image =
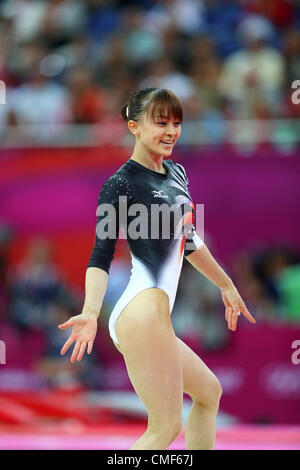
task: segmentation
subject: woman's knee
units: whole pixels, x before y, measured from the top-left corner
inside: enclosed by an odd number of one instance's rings
[[[172,417],[170,420],[170,416],[162,421],[158,421],[154,422],[148,419],[148,431],[170,441],[170,444],[178,436],[181,431],[182,427],[181,413],[180,416]]]
[[[175,400],[170,397],[167,399],[167,393],[166,398],[162,403],[156,403],[156,405],[147,409],[148,413],[148,428],[156,432],[160,432],[165,434],[169,432],[172,435],[177,435],[181,431],[182,427],[182,416],[183,396],[183,392]]]
[[[220,400],[223,392],[221,384],[218,379],[214,376],[213,380],[211,380],[204,398],[202,393],[197,396],[191,396],[193,402],[203,407],[212,408],[218,408],[219,406]]]
[[[180,433],[182,428],[182,423],[180,418],[180,421],[175,422],[170,426],[169,427],[170,439],[170,443],[174,441]]]
[[[215,377],[213,388],[214,394],[216,398],[217,401],[219,402],[221,398],[223,392],[221,384],[219,380]]]

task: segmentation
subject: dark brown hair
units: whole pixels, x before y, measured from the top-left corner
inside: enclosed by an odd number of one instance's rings
[[[147,114],[152,122],[157,118],[163,116],[169,118],[172,116],[179,121],[182,122],[183,118],[183,113],[180,101],[174,93],[169,90],[161,88],[144,88],[146,89],[139,90],[132,95],[128,103],[122,107],[121,112],[122,118],[127,122],[130,120],[139,121],[144,114]]]

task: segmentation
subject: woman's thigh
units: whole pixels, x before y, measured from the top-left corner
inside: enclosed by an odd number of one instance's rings
[[[175,421],[181,419],[181,414],[183,395],[182,366],[181,357],[177,341],[170,318],[168,295],[163,290],[152,288],[143,291],[133,298],[120,315],[115,325],[116,333],[119,343],[119,350],[123,355],[129,377],[136,392],[145,405],[148,411],[150,422],[157,423],[164,421],[168,418]]]
[[[183,391],[189,395],[195,401],[203,406],[216,405],[220,398],[222,391],[221,385],[218,379],[208,367],[193,350],[186,345],[179,337],[176,338],[180,352],[183,370]]]

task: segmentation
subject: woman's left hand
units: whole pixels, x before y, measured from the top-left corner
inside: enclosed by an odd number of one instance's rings
[[[251,323],[256,323],[256,320],[252,316],[246,307],[245,304],[234,285],[232,287],[228,288],[221,289],[221,293],[224,304],[226,309],[225,312],[225,317],[228,324],[228,328],[233,331],[237,330],[236,329],[238,316],[242,313]]]

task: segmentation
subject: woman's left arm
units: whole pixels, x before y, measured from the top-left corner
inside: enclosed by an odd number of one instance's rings
[[[251,323],[256,323],[256,321],[252,316],[246,307],[245,304],[233,283],[229,277],[215,260],[208,249],[205,244],[196,250],[186,257],[186,258],[197,270],[208,278],[213,283],[220,288],[222,297],[225,307],[225,317],[228,324],[228,328],[234,332],[236,329],[237,319],[241,312]]]

